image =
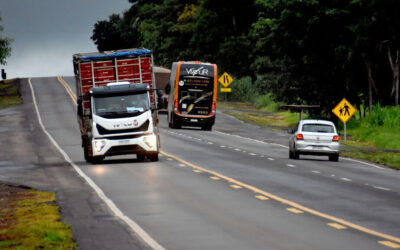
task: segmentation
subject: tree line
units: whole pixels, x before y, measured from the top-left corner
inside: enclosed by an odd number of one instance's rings
[[[227,72],[237,78],[247,77],[260,94],[271,93],[277,100],[290,104],[312,104],[321,105],[321,112],[328,114],[332,108],[345,96],[353,105],[370,107],[377,102],[383,105],[399,105],[400,33],[400,1],[396,0],[253,0],[249,1],[239,0],[129,0],[132,6],[122,14],[113,14],[108,19],[99,21],[94,25],[92,39],[100,51],[137,47],[143,47],[153,50],[156,64],[169,67],[173,61],[186,60],[197,60],[217,63],[220,72]]]
[[[11,53],[11,39],[7,38],[2,36],[1,33],[3,30],[3,28],[0,24],[0,65],[5,65],[6,63],[6,59]],[[0,16],[0,21],[2,20]]]

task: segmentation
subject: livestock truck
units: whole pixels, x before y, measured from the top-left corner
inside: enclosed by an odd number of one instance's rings
[[[158,157],[160,145],[157,110],[157,100],[155,93],[152,51],[145,49],[129,49],[124,50],[74,54],[73,63],[76,82],[77,100],[77,116],[81,134],[84,157],[87,162],[96,163],[101,161],[107,156],[130,154],[136,154],[138,161],[147,158],[151,161],[158,161]]]

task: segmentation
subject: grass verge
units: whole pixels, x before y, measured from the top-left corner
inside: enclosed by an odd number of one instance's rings
[[[287,111],[281,112],[273,112],[273,110],[269,109],[264,106],[259,106],[257,107],[251,103],[239,102],[218,102],[218,108],[229,110],[224,113],[226,113],[233,116],[242,121],[263,127],[279,131],[286,132],[288,128],[295,127],[299,120],[299,114]],[[242,112],[235,112],[239,110]]]
[[[241,113],[228,111],[226,113],[235,117],[238,119],[243,121],[247,123],[258,125],[258,126],[267,128],[278,131],[282,131],[282,132],[286,131],[289,127],[293,127],[297,124],[298,120],[298,115],[289,112],[269,113],[263,113],[243,112],[239,112]]]
[[[55,194],[50,192],[41,192],[25,188],[0,184],[0,192],[2,199],[0,205],[0,248],[11,249],[76,249],[77,247],[72,238],[72,231],[70,227],[60,221],[59,209],[55,202]]]
[[[19,79],[15,79],[11,80],[8,80],[0,81],[0,109],[1,109],[16,105],[21,104],[22,101],[19,92]]]

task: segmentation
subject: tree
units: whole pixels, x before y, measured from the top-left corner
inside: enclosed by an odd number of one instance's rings
[[[1,35],[2,30],[3,32],[3,28],[0,24],[0,64],[5,65],[6,63],[6,58],[11,55],[11,40],[8,38],[3,38]],[[1,18],[0,16],[0,20],[1,22]]]
[[[97,46],[99,51],[114,50],[119,49],[128,48],[128,42],[122,37],[120,29],[121,19],[119,15],[113,14],[106,20],[98,21],[94,26],[93,34],[91,38]]]

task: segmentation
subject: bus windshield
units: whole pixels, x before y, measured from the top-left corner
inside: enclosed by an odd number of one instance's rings
[[[197,64],[182,64],[180,70],[179,79],[177,89],[178,87],[178,109],[181,114],[188,115],[209,115],[211,111],[213,101],[214,81],[214,69],[211,65]]]

